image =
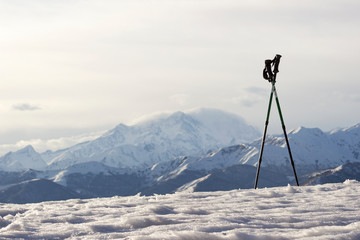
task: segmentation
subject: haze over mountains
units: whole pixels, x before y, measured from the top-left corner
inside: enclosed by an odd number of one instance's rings
[[[161,116],[129,126],[120,124],[96,139],[78,144],[67,149],[37,153],[31,145],[14,152],[9,152],[0,158],[0,186],[0,200],[8,202],[32,202],[41,201],[37,197],[48,188],[57,189],[59,193],[53,193],[55,199],[66,199],[70,197],[83,198],[122,195],[132,195],[140,192],[145,195],[170,193],[178,191],[210,191],[252,187],[255,174],[261,140],[259,131],[245,123],[241,117],[218,110],[210,109],[202,109],[188,113],[179,112]],[[343,181],[347,178],[357,178],[360,161],[360,124],[351,127],[323,133],[320,129],[300,127],[288,133],[296,167],[302,184],[312,184]],[[294,182],[284,139],[282,135],[267,137],[259,183],[259,187],[283,186]],[[19,199],[15,197],[19,191],[25,192],[31,191],[28,199]],[[49,196],[44,196],[42,200],[49,200]],[[38,195],[33,192],[39,191]]]

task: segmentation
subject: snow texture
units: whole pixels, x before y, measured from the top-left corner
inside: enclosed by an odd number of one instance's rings
[[[360,183],[353,180],[347,180],[343,183],[330,184],[302,187],[294,187],[290,186],[252,190],[239,190],[212,192],[202,192],[190,193],[180,192],[173,194],[149,196],[139,196],[102,198],[83,200],[77,199],[29,204],[0,204],[0,239],[7,239],[149,239],[240,239],[245,240],[280,239],[360,239]]]

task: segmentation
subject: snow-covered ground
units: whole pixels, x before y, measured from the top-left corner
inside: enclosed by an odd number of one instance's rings
[[[181,192],[167,195],[118,197],[81,200],[77,199],[62,201],[20,205],[14,204],[0,204],[0,239],[20,238],[31,239],[183,239],[278,239],[360,239],[360,183],[353,180],[348,180],[343,183],[300,187],[292,186],[251,190],[238,190],[219,192],[199,192],[193,193]]]

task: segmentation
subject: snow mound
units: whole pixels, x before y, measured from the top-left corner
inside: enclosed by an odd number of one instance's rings
[[[360,182],[348,180],[343,183],[320,185],[295,188],[290,186],[260,189],[189,193],[181,192],[166,195],[118,197],[89,199],[85,200],[77,199],[20,205],[16,204],[2,204],[0,211],[0,239],[7,239],[150,239],[214,239],[218,240],[257,239],[360,239],[360,210],[359,206]]]

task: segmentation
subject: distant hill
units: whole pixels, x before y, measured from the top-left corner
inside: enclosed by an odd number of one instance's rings
[[[49,180],[45,179],[35,179],[15,184],[0,190],[0,202],[5,203],[19,203],[17,204],[26,203],[35,203],[39,202],[48,201],[64,200],[74,198],[79,198],[79,195],[74,192],[70,189],[55,183]]]
[[[303,181],[304,185],[312,185],[330,183],[336,183],[343,182],[348,179],[350,179],[360,181],[360,162],[353,162],[351,163],[349,162],[333,169],[328,169],[314,172],[303,177]]]

